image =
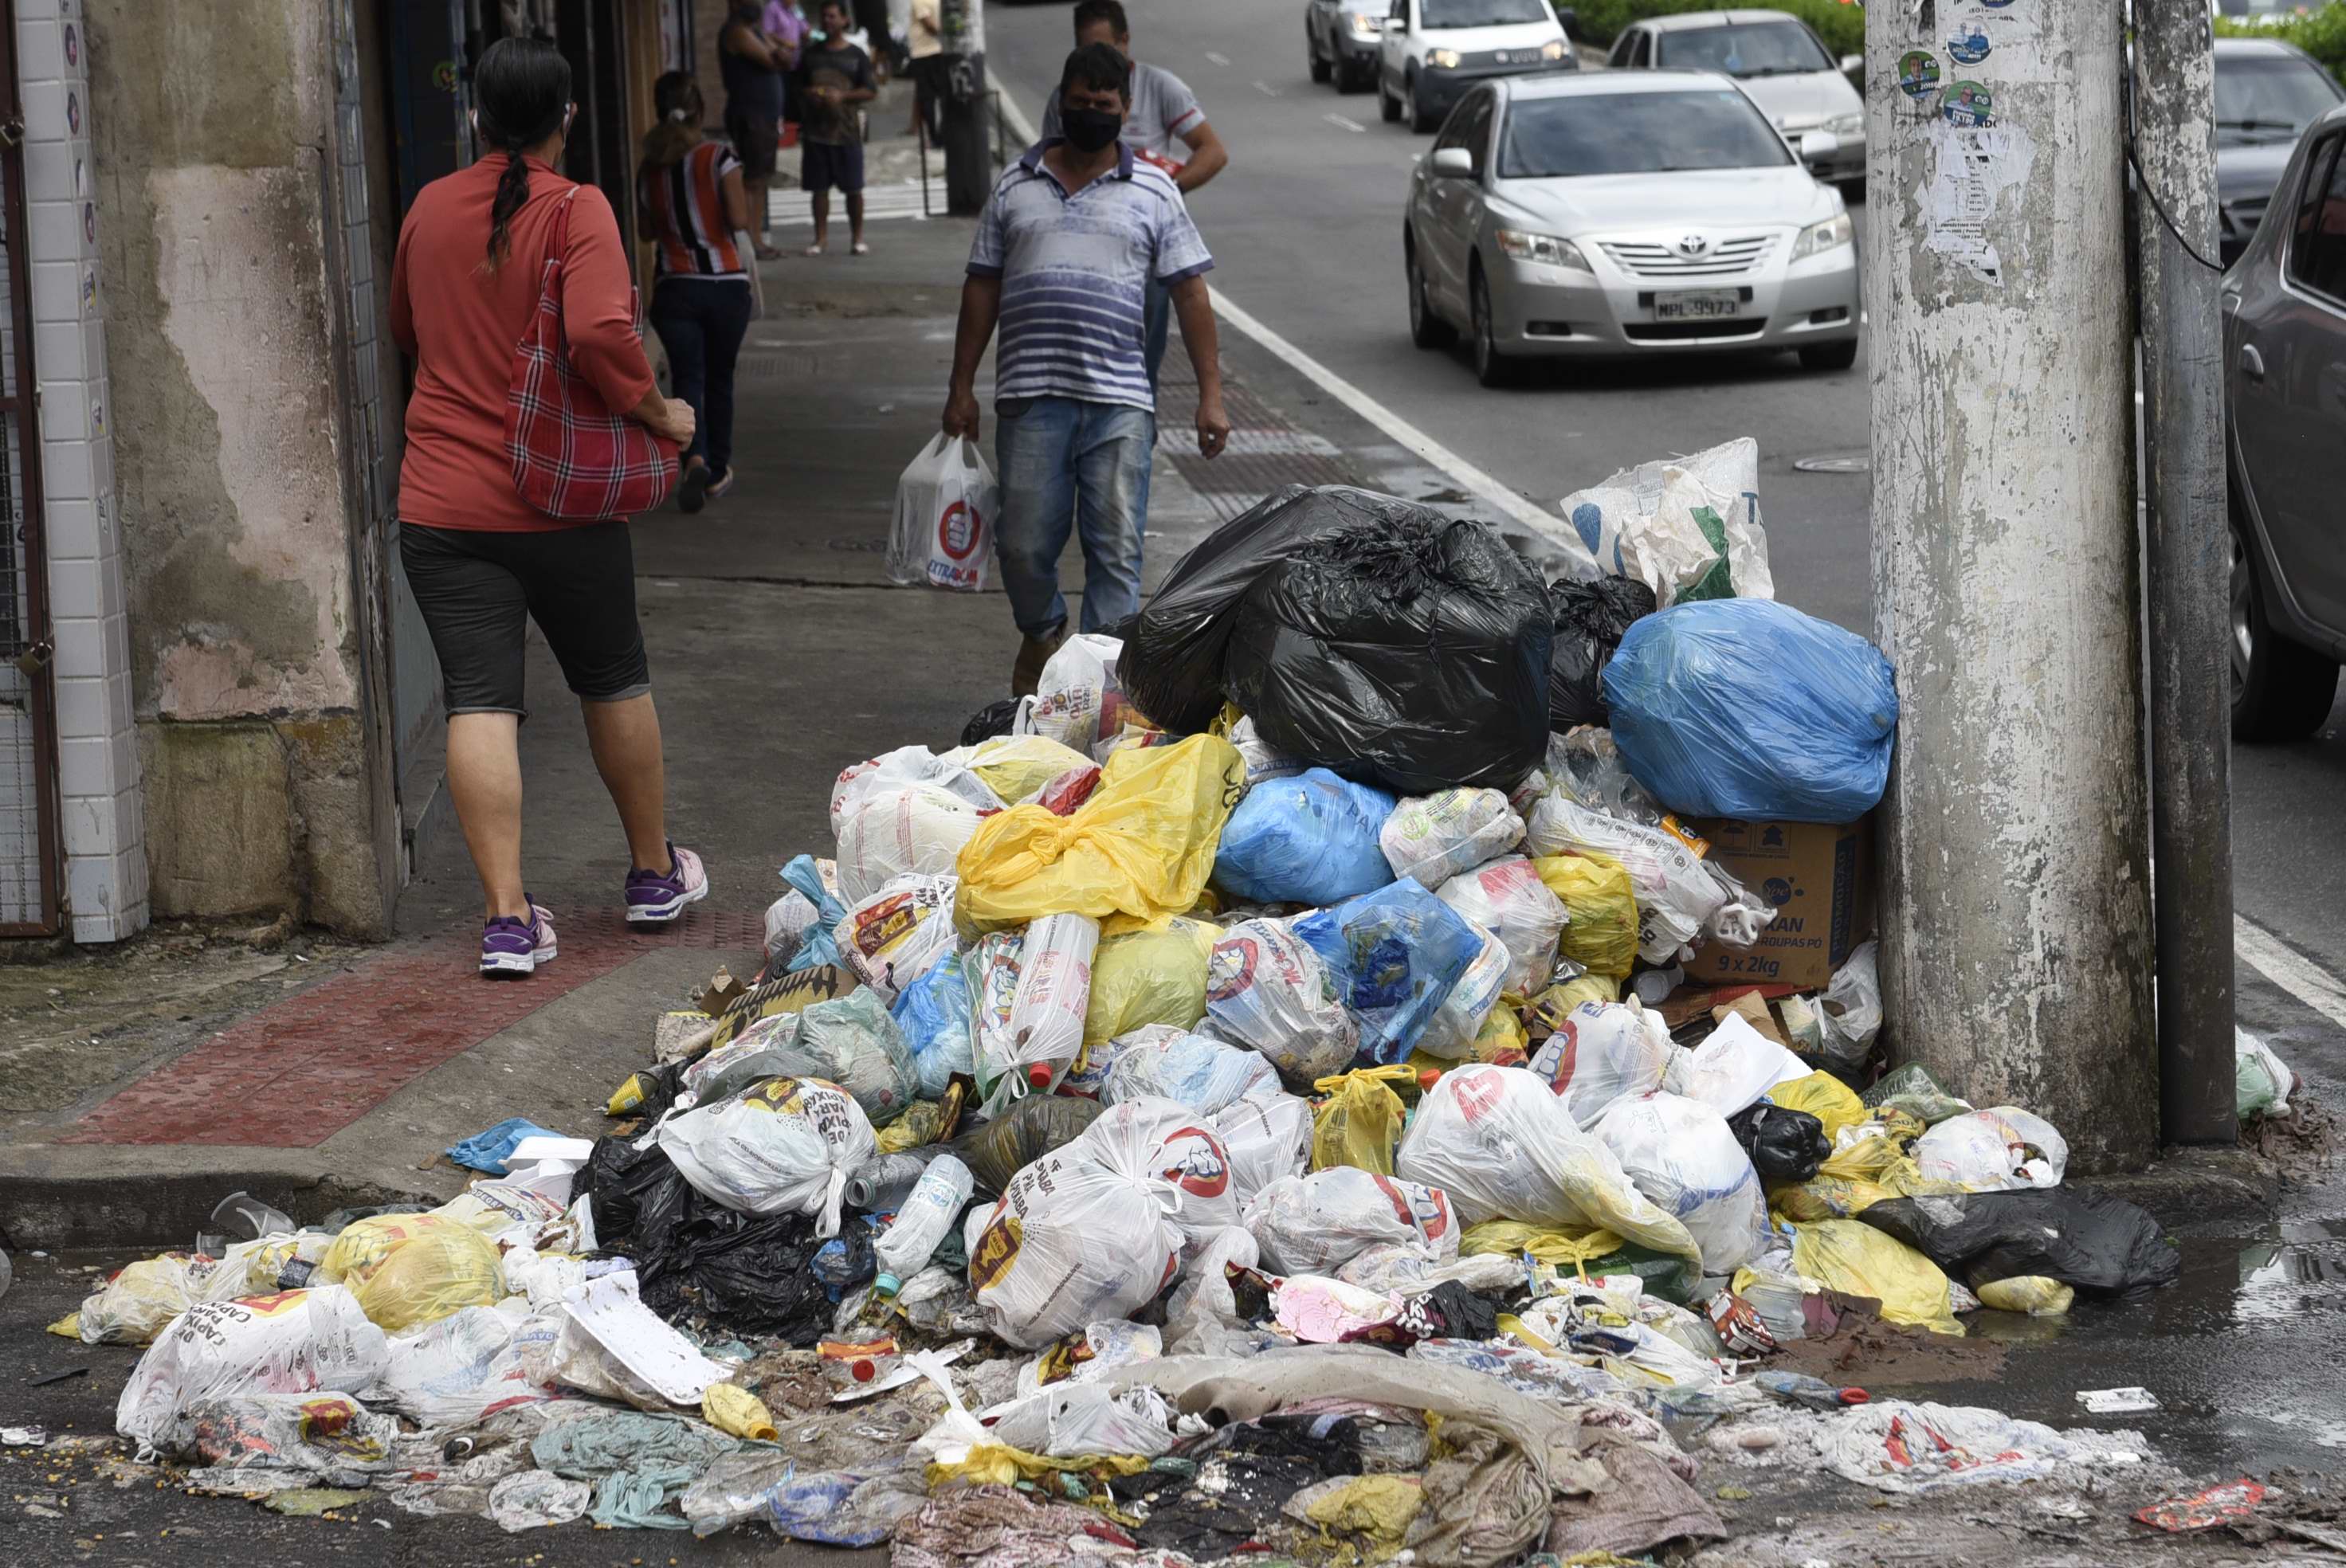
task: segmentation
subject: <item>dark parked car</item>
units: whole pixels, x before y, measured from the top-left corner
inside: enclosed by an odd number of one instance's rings
[[[1366,90],[1376,84],[1387,12],[1385,0],[1307,0],[1305,18],[1307,58],[1312,81],[1322,83],[1332,81],[1341,92]]]
[[[2229,618],[2233,734],[2240,739],[2297,739],[2313,731],[2331,711],[2346,641],[2346,529],[2339,499],[2346,494],[2346,106],[2316,118],[2287,161],[2273,191],[2270,212],[2221,283],[2231,539]]]
[[[2275,40],[2218,38],[2214,45],[2218,193],[2221,228],[2221,260],[2228,267],[2244,251],[2263,217],[2274,186],[2306,126],[2345,98],[2346,93],[2313,59],[2293,46]]]

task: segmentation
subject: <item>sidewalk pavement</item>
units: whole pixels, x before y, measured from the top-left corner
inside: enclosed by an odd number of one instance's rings
[[[530,721],[523,729],[528,888],[557,921],[562,956],[526,983],[476,981],[477,889],[454,823],[423,846],[389,945],[214,941],[159,935],[143,952],[0,971],[0,1015],[39,1025],[30,1044],[0,1046],[0,1062],[26,1089],[0,1106],[0,1244],[22,1247],[186,1242],[219,1196],[240,1186],[304,1219],[345,1203],[450,1195],[466,1180],[438,1151],[510,1115],[591,1136],[609,1091],[650,1056],[655,1015],[688,1003],[720,963],[745,977],[758,966],[762,909],[781,891],[775,868],[801,850],[829,853],[828,789],[844,765],[911,741],[950,747],[973,712],[1005,694],[1017,637],[1002,595],[954,596],[891,585],[882,567],[896,475],[933,432],[944,401],[970,221],[905,217],[872,222],[869,257],[846,256],[842,214],[831,254],[766,265],[767,317],[752,325],[737,377],[737,491],[694,517],[663,511],[636,524],[638,597],[665,731],[672,833],[706,857],[713,892],[672,932],[638,936],[619,920],[625,848],[553,660],[533,634]],[[1150,586],[1199,538],[1282,483],[1360,482],[1427,499],[1461,500],[1434,474],[1248,341],[1224,334],[1230,451],[1209,464],[1195,453],[1195,375],[1178,345],[1168,361],[1147,549]],[[873,117],[883,132],[904,125],[892,95]],[[807,229],[781,226],[776,242],[802,248]],[[1071,599],[1080,585],[1079,551],[1065,565]]]

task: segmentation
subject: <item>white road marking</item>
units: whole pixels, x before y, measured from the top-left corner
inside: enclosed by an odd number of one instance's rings
[[[1553,539],[1566,528],[1562,516],[1525,498],[1320,362],[1239,306],[1219,289],[1209,289],[1218,319],[1247,334],[1420,459],[1510,518]],[[1003,117],[1014,132],[1028,144],[1039,139],[1020,102],[1005,88],[1000,99]]]
[[[1330,112],[1322,117],[1325,121],[1353,133],[1365,134],[1368,127],[1364,125],[1338,113]]]
[[[2245,960],[2274,983],[2341,1028],[2346,1028],[2346,986],[2249,920],[2236,914],[2234,921],[2236,957]]]
[[[1280,96],[1280,91],[1263,81],[1258,79],[1250,84],[1265,95],[1275,97]]]
[[[1230,58],[1225,55],[1213,51],[1207,51],[1204,56],[1209,61],[1221,66],[1229,66],[1231,63]]]

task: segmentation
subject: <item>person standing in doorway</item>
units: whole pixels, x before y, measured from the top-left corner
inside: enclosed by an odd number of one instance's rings
[[[843,195],[851,227],[852,253],[860,256],[870,252],[864,238],[864,163],[861,106],[876,97],[876,81],[870,56],[847,39],[852,24],[846,0],[824,0],[818,15],[823,36],[802,56],[799,94],[801,101],[801,184],[810,195],[815,233],[807,254],[820,257],[827,249],[831,193],[835,188]]]
[[[943,52],[941,0],[912,0],[909,13],[907,47],[914,95],[909,135],[924,135],[931,148],[940,145],[944,100],[948,87],[946,59]]]
[[[1097,44],[1111,46],[1128,62],[1130,108],[1121,137],[1137,155],[1169,173],[1184,197],[1205,186],[1228,166],[1229,153],[1187,84],[1163,67],[1133,60],[1127,14],[1121,0],[1079,0],[1073,12],[1076,46]],[[1147,304],[1148,335],[1147,367],[1151,388],[1156,385],[1168,342],[1169,306],[1164,289],[1151,285]],[[1046,140],[1062,133],[1056,97],[1046,101],[1041,136]]]
[[[472,78],[481,159],[421,190],[400,231],[391,280],[390,323],[394,341],[415,362],[399,492],[401,559],[442,668],[447,713],[446,767],[449,792],[484,895],[479,972],[490,977],[522,978],[558,954],[551,914],[527,894],[522,870],[523,789],[517,736],[525,710],[525,638],[535,620],[582,707],[594,762],[618,811],[631,857],[622,895],[627,919],[640,925],[671,923],[709,890],[699,858],[667,838],[663,745],[637,611],[629,526],[625,519],[579,524],[539,513],[519,496],[505,437],[516,348],[537,310],[553,247],[561,237],[561,311],[573,365],[610,407],[682,446],[696,435],[690,405],[660,396],[633,320],[630,266],[614,214],[603,194],[557,173],[575,112],[568,64],[550,43],[505,38],[484,50]]]
[[[703,97],[691,76],[671,71],[656,80],[653,97],[661,120],[645,136],[637,190],[639,227],[655,242],[655,280],[648,316],[668,353],[675,392],[695,411],[696,427],[691,447],[684,453],[677,501],[688,514],[729,492],[736,479],[731,462],[735,368],[739,351],[754,311],[750,258],[741,253],[750,218],[739,157],[702,135]]]
[[[974,378],[998,321],[1002,331],[995,382],[1000,495],[996,545],[1005,588],[1023,639],[1013,670],[1013,695],[1032,694],[1046,661],[1066,637],[1067,608],[1058,587],[1057,563],[1072,530],[1079,534],[1086,571],[1081,630],[1102,631],[1138,609],[1145,524],[1156,429],[1154,395],[1145,366],[1146,293],[1152,280],[1166,288],[1198,378],[1197,443],[1202,456],[1218,457],[1228,441],[1214,317],[1203,275],[1213,264],[1171,178],[1117,139],[1129,105],[1127,64],[1113,47],[1095,43],[1068,56],[1058,90],[1063,134],[1033,148],[1002,177],[981,215],[964,283],[944,432],[975,440],[981,424]]]
[[[768,190],[775,170],[786,104],[785,80],[799,57],[800,46],[767,32],[765,11],[757,0],[738,0],[719,36],[719,60],[726,94],[725,129],[742,168],[745,193],[754,222],[754,249],[758,259],[773,260],[781,253],[769,242]]]

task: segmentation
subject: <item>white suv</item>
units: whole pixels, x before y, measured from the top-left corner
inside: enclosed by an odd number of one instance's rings
[[[1491,77],[1578,68],[1578,62],[1566,31],[1576,14],[1568,7],[1560,13],[1546,0],[1390,0],[1378,71],[1382,115],[1388,121],[1404,120],[1420,134],[1433,130],[1470,87]]]

